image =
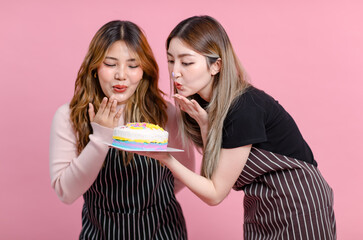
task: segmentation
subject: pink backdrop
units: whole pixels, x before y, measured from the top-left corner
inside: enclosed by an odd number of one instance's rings
[[[60,202],[51,188],[48,167],[48,144],[50,124],[56,108],[70,99],[73,92],[74,80],[91,38],[101,25],[111,20],[122,19],[134,21],[144,29],[160,64],[162,89],[169,91],[164,43],[169,32],[181,20],[192,15],[207,14],[214,16],[224,25],[234,45],[236,51],[255,85],[272,94],[294,117],[315,155],[322,173],[335,191],[335,207],[339,239],[363,239],[361,223],[363,196],[361,185],[363,181],[363,157],[358,152],[362,150],[363,122],[363,74],[362,70],[363,64],[363,3],[359,1],[302,1],[298,4],[283,0],[269,1],[244,1],[240,0],[210,1],[185,0],[176,2],[159,0],[147,1],[140,6],[133,1],[63,1],[57,4],[52,1],[2,1],[0,9],[0,59],[1,77],[0,98],[1,102],[0,213],[0,239],[77,239],[80,230],[82,198],[72,205],[66,205]],[[178,196],[184,210],[190,239],[242,239],[243,210],[242,206],[243,192],[232,192],[219,207],[209,207],[190,193],[189,189],[184,189]]]

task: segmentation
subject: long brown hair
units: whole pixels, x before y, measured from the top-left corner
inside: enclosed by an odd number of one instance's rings
[[[219,59],[221,59],[221,67],[219,73],[214,76],[213,83],[213,92],[211,100],[206,107],[206,111],[208,112],[209,130],[204,150],[201,172],[202,175],[210,179],[218,163],[222,141],[222,133],[224,120],[234,100],[238,95],[243,94],[244,90],[249,86],[245,73],[234,51],[228,36],[221,24],[216,20],[209,16],[195,16],[184,20],[177,25],[172,31],[168,37],[166,43],[166,49],[169,48],[170,42],[173,38],[177,38],[192,49],[200,54],[205,56],[208,67]],[[197,147],[203,148],[203,143],[199,126],[196,121],[187,114],[180,111],[182,120],[179,125],[181,131],[193,141]],[[188,97],[197,101],[202,105],[202,98],[197,94]]]
[[[93,103],[96,113],[99,108],[101,101],[105,95],[102,90],[97,77],[97,69],[103,61],[110,46],[117,41],[124,41],[129,49],[133,51],[140,60],[140,66],[143,71],[143,76],[133,96],[127,101],[124,112],[125,122],[148,122],[162,126],[165,126],[167,121],[166,104],[163,98],[164,93],[160,91],[158,87],[159,71],[158,66],[152,51],[144,34],[140,28],[132,22],[115,20],[107,23],[100,28],[92,39],[87,53],[79,70],[75,84],[74,95],[70,103],[70,108],[71,112],[70,116],[77,138],[77,149],[79,154],[89,142],[89,135],[93,133],[88,114],[88,103]]]

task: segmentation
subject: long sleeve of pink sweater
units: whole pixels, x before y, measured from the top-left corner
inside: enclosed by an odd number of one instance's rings
[[[86,192],[96,179],[109,149],[103,142],[112,142],[112,137],[113,129],[104,127],[92,122],[93,134],[89,135],[90,141],[79,155],[77,154],[76,141],[76,136],[70,121],[70,113],[69,104],[65,104],[58,109],[55,114],[52,122],[50,136],[50,170],[51,184],[61,201],[68,204],[72,203]]]

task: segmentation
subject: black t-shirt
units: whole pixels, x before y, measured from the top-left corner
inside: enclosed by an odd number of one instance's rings
[[[223,133],[222,148],[234,148],[250,144],[254,147],[263,149],[272,152],[301,160],[317,166],[310,148],[303,138],[294,120],[284,108],[274,99],[263,91],[251,86],[240,96],[235,101],[232,105],[228,113],[224,122]]]

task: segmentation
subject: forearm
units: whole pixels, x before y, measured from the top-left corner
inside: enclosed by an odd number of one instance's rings
[[[96,179],[101,168],[108,151],[108,146],[102,146],[98,143],[90,136],[91,140],[90,141],[79,156],[72,159],[67,159],[57,158],[51,159],[51,183],[61,201],[68,204],[72,203],[86,192]]]
[[[213,181],[191,171],[178,161],[174,157],[170,156],[170,160],[166,161],[166,165],[173,173],[174,177],[180,181],[192,191],[196,195],[203,201],[209,205],[216,205],[220,203],[227,195],[229,191],[221,190],[223,189],[218,189]]]
[[[232,149],[221,149],[220,156],[217,166],[212,175],[211,179],[208,179],[189,170],[173,157],[169,155],[162,159],[161,160],[173,173],[175,177],[185,184],[188,188],[202,200],[210,205],[217,205],[227,196],[238,177],[241,173],[246,162],[252,145],[248,145]]]
[[[189,145],[185,148],[184,152],[173,153],[172,156],[173,157],[180,160],[182,165],[192,172],[194,172],[195,168],[195,158],[193,149],[192,149],[190,144],[187,144]],[[185,185],[183,182],[174,176],[174,192],[176,193],[180,191]]]
[[[98,175],[108,151],[108,146],[102,143],[102,141],[110,141],[112,138],[112,129],[106,128],[92,122],[93,131],[94,133],[90,135],[90,141],[78,156],[76,147],[77,139],[73,129],[69,118],[70,114],[68,105],[64,105],[58,109],[53,119],[50,136],[49,154],[49,161],[51,184],[61,201],[68,203],[72,203],[85,192],[91,186]]]

